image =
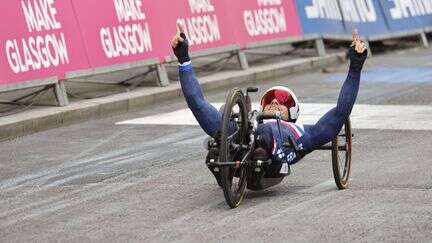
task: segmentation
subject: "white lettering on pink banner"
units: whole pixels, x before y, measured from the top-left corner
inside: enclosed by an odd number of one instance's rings
[[[119,23],[125,23],[122,25],[111,27],[105,27],[100,29],[100,38],[105,55],[109,58],[113,58],[121,56],[127,56],[152,51],[152,46],[151,37],[148,25],[145,14],[142,10],[142,0],[113,0],[117,16]]]
[[[257,0],[259,8],[254,10],[245,10],[243,13],[244,22],[249,35],[253,37],[254,36],[267,35],[275,34],[287,31],[287,26],[284,9],[282,5],[282,0]]]
[[[62,28],[61,23],[56,20],[57,11],[53,5],[55,0],[22,0],[21,5],[27,25],[29,33],[40,33],[41,35],[32,36],[20,39],[7,40],[5,46],[7,59],[10,67],[15,74],[37,70],[44,68],[56,67],[60,65],[69,64],[69,59],[64,32],[56,33],[41,33],[42,32],[57,30]]]
[[[217,15],[212,12],[215,12],[215,8],[212,4],[210,0],[188,0],[191,11],[193,16],[189,18],[181,18],[176,21],[181,24],[185,27],[185,33],[188,37],[190,45],[197,45],[211,43],[221,40],[220,28],[219,27]]]

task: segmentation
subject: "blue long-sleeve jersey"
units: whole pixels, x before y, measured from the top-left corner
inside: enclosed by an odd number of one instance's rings
[[[260,124],[257,130],[257,135],[261,137],[267,151],[271,156],[273,162],[280,163],[284,163],[293,164],[300,160],[304,155],[329,142],[337,135],[351,112],[355,102],[358,93],[361,69],[366,58],[367,53],[357,54],[351,48],[349,55],[351,62],[347,77],[341,89],[336,107],[327,112],[315,125],[302,125],[295,123],[281,121],[279,125],[277,121],[271,121],[266,123]],[[183,93],[187,103],[202,129],[210,136],[215,136],[221,127],[222,121],[222,115],[209,102],[205,100],[202,90],[197,80],[191,62],[179,66],[180,81]],[[293,149],[282,145],[289,140],[289,136],[294,138],[298,146],[303,147],[303,152],[300,154]]]

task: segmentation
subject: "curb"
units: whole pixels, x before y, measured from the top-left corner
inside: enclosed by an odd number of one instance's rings
[[[165,87],[147,87],[138,89],[133,91],[90,100],[85,100],[72,103],[64,107],[44,107],[39,109],[35,109],[1,118],[0,119],[0,140],[6,140],[15,138],[49,129],[72,124],[92,119],[96,119],[114,115],[122,114],[142,108],[142,106],[152,104],[158,101],[182,96],[181,88],[179,82],[177,82]],[[345,53],[338,53],[322,57],[304,58],[292,60],[250,68],[245,70],[222,72],[217,74],[205,77],[199,78],[203,90],[210,90],[218,88],[235,86],[240,85],[255,84],[260,81],[267,79],[271,79],[301,71],[311,70],[315,68],[325,67],[331,65],[341,63],[346,61]]]

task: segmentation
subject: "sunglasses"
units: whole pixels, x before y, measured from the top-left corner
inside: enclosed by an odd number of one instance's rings
[[[263,104],[264,106],[270,104],[275,98],[279,104],[284,105],[288,107],[290,107],[294,106],[294,101],[290,95],[290,94],[283,90],[281,90],[275,89],[277,90],[272,90],[267,93],[263,99]]]

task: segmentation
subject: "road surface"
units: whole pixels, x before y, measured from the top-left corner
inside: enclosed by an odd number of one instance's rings
[[[231,210],[226,204],[222,192],[204,164],[205,151],[202,142],[206,136],[189,116],[184,99],[172,99],[124,115],[63,127],[0,143],[0,242],[50,241],[181,242],[344,242],[349,241],[432,242],[432,49],[410,49],[377,56],[367,61],[362,80],[360,92],[352,117],[354,126],[353,165],[349,190],[338,191],[333,181],[330,152],[318,151],[311,154],[292,167],[293,173],[280,184],[261,192],[247,191],[246,197],[240,207]],[[313,122],[335,102],[347,68],[345,64],[325,71],[302,73],[264,82],[258,86],[261,91],[274,85],[287,85],[297,93],[302,104],[302,122]],[[222,103],[228,90],[216,90],[205,94],[212,103]],[[258,95],[252,99],[258,101]]]

